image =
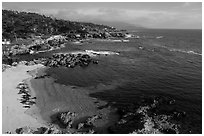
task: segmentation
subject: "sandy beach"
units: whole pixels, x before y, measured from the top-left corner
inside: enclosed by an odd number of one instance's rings
[[[92,124],[102,133],[106,133],[105,127],[106,129],[110,124],[110,108],[105,106],[107,103],[88,96],[90,90],[83,89],[79,87],[70,86],[66,86],[55,82],[55,79],[48,77],[41,77],[44,73],[45,68],[42,64],[27,66],[19,63],[16,67],[12,67],[5,70],[2,74],[2,82],[3,86],[2,89],[3,105],[2,109],[3,119],[3,126],[2,133],[16,133],[16,129],[24,127],[28,127],[32,130],[36,131],[38,128],[43,127],[49,128],[49,125],[54,124],[52,125],[58,126],[59,124],[55,122],[55,115],[61,112],[67,112],[76,113],[77,116],[74,118],[74,122],[73,124],[74,128],[73,132],[77,130],[78,123],[89,117],[95,116],[99,116],[102,118],[96,121]],[[30,106],[28,109],[24,108],[22,103],[20,103],[20,99],[22,99],[22,95],[17,93],[19,93],[19,89],[15,88],[19,85],[18,84],[23,82],[28,85],[29,93],[32,97],[37,97],[35,104]],[[111,120],[117,120],[117,117],[111,117]],[[103,107],[105,108],[98,109],[98,107]],[[40,78],[34,78],[38,76]]]
[[[31,78],[31,75],[26,72],[28,71],[43,67],[43,65],[39,64],[37,65],[30,66],[20,65],[7,69],[3,72],[2,73],[2,117],[3,115],[2,122],[2,133],[5,133],[9,131],[12,133],[16,133],[15,131],[16,129],[21,127],[28,126],[33,129],[35,129],[46,125],[42,123],[44,121],[40,121],[32,117],[26,113],[27,109],[23,108],[23,107],[19,100],[21,97],[22,96],[18,94],[19,90],[16,88],[18,84],[24,80]],[[32,109],[31,107],[29,110]]]

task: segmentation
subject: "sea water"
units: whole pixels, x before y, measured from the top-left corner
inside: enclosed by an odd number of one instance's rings
[[[99,65],[90,65],[89,67],[83,68],[77,67],[73,69],[61,68],[55,68],[49,69],[48,73],[52,73],[57,79],[58,84],[59,83],[93,89],[93,93],[89,95],[108,102],[113,102],[125,106],[133,102],[141,100],[141,96],[166,96],[170,97],[176,101],[176,108],[187,113],[186,121],[184,121],[186,125],[185,129],[187,129],[193,133],[201,133],[202,129],[202,30],[145,30],[143,31],[134,32],[135,35],[139,35],[141,39],[130,39],[130,42],[126,43],[100,42],[95,42],[79,46],[70,46],[71,49],[82,50],[89,49],[98,51],[106,50],[118,52],[120,55],[102,56],[96,57],[99,61]]]
[[[47,73],[56,79],[57,83],[68,85],[81,87],[92,90],[90,96],[111,103],[115,103],[111,108],[115,108],[129,105],[141,101],[145,97],[159,96],[170,97],[176,101],[174,108],[176,110],[183,111],[186,113],[186,117],[182,122],[183,133],[202,133],[202,30],[145,30],[133,32],[133,34],[138,35],[140,39],[129,38],[130,42],[110,42],[94,41],[80,45],[67,44],[65,48],[54,52],[64,52],[82,50],[109,51],[119,52],[119,55],[98,56],[94,59],[100,60],[98,65],[90,65],[84,68],[79,67],[71,68],[52,68],[48,69]],[[52,54],[52,52],[39,54],[36,56],[41,57]]]

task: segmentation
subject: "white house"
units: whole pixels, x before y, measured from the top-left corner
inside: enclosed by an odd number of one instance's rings
[[[2,42],[2,44],[5,44],[8,45],[12,43],[6,39],[5,38]]]

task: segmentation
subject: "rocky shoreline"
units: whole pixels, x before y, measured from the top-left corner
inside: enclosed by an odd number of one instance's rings
[[[76,122],[73,129],[73,126],[72,126],[74,119],[77,115],[76,113],[68,111],[63,111],[65,112],[58,112],[54,115],[55,117],[52,116],[54,122],[49,123],[45,126],[46,125],[38,125],[38,127],[33,128],[28,124],[24,126],[18,127],[14,130],[10,130],[4,131],[4,133],[8,133],[29,134],[62,134],[67,133],[65,134],[78,133],[96,133],[93,129],[94,125],[92,124],[97,120],[101,120],[100,116],[96,114],[93,114],[87,118],[88,119],[83,122],[79,122],[76,126]],[[26,110],[32,109],[32,107],[36,105],[36,99],[38,102],[38,98],[35,94],[35,90],[31,87],[30,83],[31,84],[30,80],[33,79],[37,80],[40,79],[44,80],[44,78],[48,76],[43,74],[45,73],[38,74],[39,69],[34,69],[31,71],[29,70],[25,72],[31,76],[33,76],[28,79],[24,80],[24,79],[15,86],[16,91],[16,95],[21,97],[17,99],[19,104],[21,104],[23,110],[28,111]],[[20,66],[27,67],[34,67],[37,65],[45,65],[51,60],[43,58],[31,61],[25,61],[15,62],[11,65],[3,65],[2,69],[4,73],[5,72],[9,72],[11,70],[15,69]],[[77,57],[80,62],[81,60],[82,66],[85,64],[82,64],[86,62],[90,63],[90,62],[94,63],[92,59],[89,55],[78,55],[71,54],[65,55],[57,54],[53,55],[56,57],[62,57],[74,59],[75,62]],[[58,59],[59,63],[62,60]],[[63,128],[68,128],[66,129],[61,129]],[[100,103],[96,103],[99,104],[100,106]],[[91,99],[93,98],[88,98]]]
[[[113,133],[121,133],[128,134],[126,133],[137,134],[172,134],[189,133],[191,132],[182,128],[183,123],[182,120],[186,119],[187,113],[184,111],[178,110],[174,108],[174,106],[176,102],[174,99],[167,97],[159,96],[155,96],[153,97],[148,97],[142,98],[142,100],[138,103],[128,105],[130,106],[123,107],[119,107],[118,109],[118,113],[120,117],[119,121],[113,126],[109,128],[109,131]],[[168,110],[162,109],[167,106],[172,108],[172,110]]]
[[[18,62],[17,60],[10,58],[10,57],[4,60],[5,61],[2,65],[2,71],[4,71],[6,69],[11,67],[12,66],[17,66],[18,64],[22,64],[28,66],[34,65],[37,64],[42,64],[49,67],[57,67],[62,66],[66,67],[73,68],[76,66],[85,67],[92,63],[93,64],[97,64],[100,62],[94,58],[94,57],[102,55],[102,56],[115,55],[119,55],[119,53],[118,52],[104,51],[84,50],[86,51],[76,51],[64,53],[56,53],[51,56],[53,57],[39,58],[28,61],[20,61]]]
[[[66,111],[68,112],[59,112],[54,116],[56,116],[55,121],[59,122],[61,126],[68,129],[60,129],[60,127],[58,127],[59,123],[58,125],[53,125],[56,123],[45,123],[48,125],[42,124],[43,125],[38,125],[38,127],[33,127],[29,125],[31,124],[25,124],[24,126],[18,127],[17,126],[15,130],[10,130],[8,129],[2,133],[12,134],[14,133],[21,134],[63,134],[82,133],[96,133],[91,129],[92,130],[88,129],[94,125],[92,125],[95,120],[99,119],[98,115],[94,115],[89,117],[87,120],[87,122],[81,123],[80,122],[76,129],[81,130],[85,128],[86,128],[86,131],[76,131],[72,130],[73,125],[72,127],[73,120],[77,114],[72,112]],[[16,91],[16,95],[15,97],[21,97],[16,99],[20,105],[21,103],[23,114],[26,114],[27,110],[32,109],[32,107],[36,105],[36,100],[38,100],[38,97],[36,97],[34,90],[29,84],[30,84],[30,79],[34,79],[32,78],[38,79],[42,76],[40,75],[36,75],[38,70],[32,69],[32,71],[29,70],[25,72],[32,76],[32,77],[29,78],[18,83],[15,89]],[[15,66],[9,66],[10,70],[15,69],[15,68],[20,66],[29,67],[35,66],[36,64],[31,65],[33,66],[27,66],[24,64],[20,63]],[[14,107],[17,108],[21,111],[21,107],[20,110],[19,107]],[[19,119],[17,118],[14,120],[16,121]],[[4,70],[4,72],[7,71],[8,70]],[[5,109],[3,106],[3,110]],[[13,107],[9,107],[7,108],[11,108]],[[12,113],[10,114],[14,114],[16,113]],[[5,90],[4,88],[3,91]],[[14,109],[9,109],[12,110]]]
[[[126,107],[117,107],[116,111],[118,115],[120,115],[119,119],[112,125],[107,127],[109,133],[117,133],[150,134],[167,134],[165,133],[177,134],[182,133],[181,128],[181,120],[185,118],[187,113],[186,112],[173,109],[172,111],[165,112],[165,114],[161,112],[164,105],[170,107],[174,105],[176,101],[172,99],[164,97],[155,97],[153,98],[145,98],[138,104],[127,105]],[[100,105],[99,100],[93,101],[89,96],[85,96],[84,92],[77,95],[76,98],[79,98],[83,96],[86,102],[91,102],[87,105],[93,104],[93,108],[98,108],[97,114],[92,113],[84,119],[76,122],[78,115],[79,111],[75,112],[72,110],[56,111],[51,117],[51,122],[47,123],[44,125],[33,128],[28,125],[22,126],[15,129],[15,133],[19,134],[85,134],[89,134],[98,133],[96,128],[96,122],[103,122],[108,120],[105,116],[109,113],[108,109],[111,107],[115,107],[114,104],[104,103]],[[3,65],[3,72],[7,71],[6,68],[8,69],[18,67],[19,65],[23,65],[27,67],[37,66],[35,65],[41,64],[41,68],[46,66],[49,67],[62,67],[73,68],[77,66],[86,67],[90,64],[96,64],[99,62],[90,54],[97,55],[103,55],[108,52],[84,51],[86,52],[65,53],[61,53],[55,54],[50,58],[42,58],[37,60],[29,61],[22,61],[18,63],[12,64],[12,66],[7,65]],[[17,94],[21,96],[21,97],[18,101],[25,110],[29,109],[34,105],[36,105],[36,100],[40,99],[35,95],[31,94],[36,91],[35,88],[29,88],[29,81],[25,82],[21,82],[16,86],[17,90]],[[25,71],[32,76],[30,79],[40,80],[37,82],[44,82],[50,76],[43,74],[37,74],[39,70],[35,70],[35,73],[29,70]],[[69,96],[73,98],[74,102],[78,100],[73,97],[76,93],[80,93],[79,90],[67,90],[71,92]],[[50,81],[44,84],[56,84]],[[8,130],[4,133],[14,133]],[[71,106],[76,107],[75,104]],[[60,89],[62,86],[56,89]],[[79,118],[85,118],[83,116]],[[110,54],[116,54],[114,53],[109,53]],[[75,92],[75,94],[71,94]]]

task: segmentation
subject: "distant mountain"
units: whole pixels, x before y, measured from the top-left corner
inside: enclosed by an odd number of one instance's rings
[[[120,30],[123,29],[127,30],[128,31],[132,31],[136,30],[147,29],[147,28],[140,25],[135,25],[123,22],[115,22],[101,21],[91,21],[98,24],[102,24],[114,27]]]

